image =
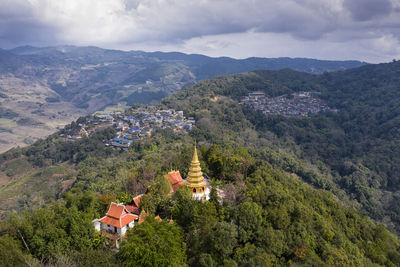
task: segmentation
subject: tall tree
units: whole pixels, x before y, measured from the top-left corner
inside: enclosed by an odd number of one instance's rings
[[[149,215],[142,224],[135,227],[133,231],[129,232],[126,238],[123,242],[117,257],[120,259],[123,266],[186,266],[186,246],[183,240],[183,234],[181,230],[177,225],[168,223],[164,221],[159,222]]]

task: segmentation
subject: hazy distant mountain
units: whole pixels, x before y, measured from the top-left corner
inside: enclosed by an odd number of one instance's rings
[[[43,137],[54,131],[57,126],[67,123],[81,115],[89,113],[122,103],[122,107],[136,103],[145,103],[156,102],[166,96],[198,81],[218,75],[249,71],[260,69],[272,70],[286,68],[312,73],[320,73],[357,67],[367,63],[356,61],[329,61],[295,58],[252,58],[240,60],[225,57],[213,58],[201,55],[188,55],[176,52],[168,53],[158,52],[148,53],[140,51],[129,51],[109,50],[93,47],[58,46],[41,48],[29,46],[23,46],[8,50],[0,50],[0,108],[6,111],[12,111],[15,116],[1,117],[0,122],[0,151],[16,145],[30,143],[38,137]]]

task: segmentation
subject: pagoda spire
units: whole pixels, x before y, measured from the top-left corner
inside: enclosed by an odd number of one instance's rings
[[[187,176],[186,186],[191,189],[192,193],[196,198],[203,199],[203,195],[205,197],[208,191],[209,191],[207,187],[207,183],[203,176],[198,158],[196,144],[195,142],[194,147],[194,151],[192,160],[189,169],[188,178]]]
[[[192,163],[197,162],[199,162],[198,158],[196,144],[196,140],[194,143],[194,152],[192,160]]]

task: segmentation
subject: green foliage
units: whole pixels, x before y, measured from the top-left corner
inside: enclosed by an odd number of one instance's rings
[[[118,256],[123,266],[133,266],[137,265],[142,266],[185,266],[186,264],[185,244],[183,242],[183,237],[181,229],[176,225],[165,222],[166,221],[159,222],[149,215],[142,224],[135,227],[134,231],[129,232],[121,246]]]
[[[193,213],[195,208],[198,204],[193,198],[190,189],[186,187],[181,187],[176,191],[172,197],[172,203],[173,205],[172,210],[172,214],[174,219],[183,229],[188,230],[195,218]]]
[[[238,229],[239,237],[240,241],[244,243],[249,242],[254,243],[259,235],[261,235],[262,229],[262,222],[264,221],[262,208],[257,204],[253,202],[245,202],[240,204],[237,211],[236,220],[236,224],[238,225]]]
[[[2,235],[4,236],[0,236],[0,265],[5,266],[25,266],[28,260],[28,255],[25,255],[22,251],[22,249],[18,241],[15,240],[11,237],[7,235]]]
[[[18,150],[14,150],[1,154],[0,163],[10,159],[18,157],[22,155],[26,156],[28,160],[34,165],[40,167],[46,166],[62,162],[69,161],[73,163],[78,163],[89,157],[105,157],[110,154],[115,154],[116,152],[110,148],[105,148],[103,140],[111,139],[115,133],[115,129],[109,128],[103,131],[95,133],[91,138],[86,138],[76,141],[66,141],[58,137],[58,133],[53,135],[44,140],[39,140],[29,147]]]
[[[91,193],[83,193],[81,189],[76,188],[63,196],[64,200],[51,204],[45,208],[37,209],[32,213],[24,212],[19,216],[15,214],[10,218],[10,222],[4,223],[0,229],[0,248],[1,260],[6,263],[5,266],[35,265],[37,260],[48,265],[75,266],[75,265],[94,266],[101,262],[111,266],[117,265],[114,255],[109,249],[105,249],[106,239],[101,234],[95,233],[91,221],[97,214],[96,200]]]
[[[15,220],[13,221],[21,233],[31,252],[34,256],[40,259],[51,259],[72,250],[81,250],[91,246],[90,238],[91,238],[93,230],[92,229],[91,220],[82,213],[79,212],[75,207],[70,209],[57,205],[50,209],[41,209],[36,211],[31,215],[25,214],[24,220]]]
[[[147,213],[156,214],[160,214],[160,216],[165,217],[169,215],[168,204],[169,199],[168,195],[170,191],[170,186],[167,180],[163,176],[158,176],[152,183],[148,188],[148,193],[143,196],[141,201],[140,210]]]

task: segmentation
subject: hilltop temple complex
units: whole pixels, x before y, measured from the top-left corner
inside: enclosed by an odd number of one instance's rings
[[[100,231],[103,230],[116,234],[120,237],[124,236],[128,228],[133,228],[135,223],[135,222],[140,224],[144,219],[143,212],[139,213],[141,200],[143,195],[140,195],[133,198],[131,202],[126,204],[111,203],[109,210],[104,218],[93,220],[93,224],[96,230]],[[183,180],[179,171],[171,171],[166,175],[164,176],[170,186],[170,194],[172,194],[180,187],[185,186],[189,188],[192,193],[193,198],[202,201],[209,201],[210,187],[207,181],[203,176],[197,154],[196,143],[194,146],[194,151],[192,160],[190,164],[188,175],[186,180]]]
[[[190,164],[189,171],[186,181],[183,180],[181,176],[179,171],[172,171],[168,173],[165,177],[169,183],[171,188],[170,194],[172,193],[182,186],[184,185],[189,188],[192,193],[193,197],[198,200],[205,201],[209,199],[210,189],[206,179],[203,176],[198,158],[197,152],[196,145],[194,145],[194,151],[192,160]]]

